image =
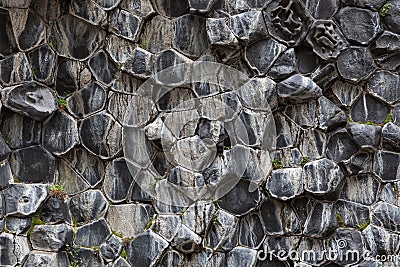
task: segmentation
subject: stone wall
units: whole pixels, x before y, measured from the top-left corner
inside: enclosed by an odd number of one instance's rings
[[[400,266],[400,258],[392,258],[383,263],[379,257],[400,254],[400,2],[395,0],[78,0],[0,0],[0,89],[1,93],[0,158],[0,266],[136,266]],[[350,250],[356,257],[346,257]]]

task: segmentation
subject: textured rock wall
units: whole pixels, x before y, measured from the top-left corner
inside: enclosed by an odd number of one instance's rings
[[[382,263],[377,255],[398,255],[400,247],[400,2],[394,0],[44,0],[0,0],[0,88],[1,92],[0,159],[0,266],[285,266],[400,266],[399,257]],[[221,63],[243,73],[250,78],[239,91],[201,81],[171,89],[154,102],[142,95],[141,86],[155,73],[182,63],[190,64],[196,61]],[[213,188],[232,167],[243,166],[242,173],[228,193],[217,199],[209,195],[200,201],[192,201],[185,189],[182,195],[165,189],[172,184],[183,188]],[[275,149],[264,150],[262,144],[271,108],[275,127]],[[273,250],[300,253],[311,250],[315,257],[270,257]],[[243,130],[233,127],[237,140],[229,134],[230,120],[242,122]],[[341,257],[348,251],[357,252],[357,258]],[[338,257],[327,257],[326,251],[334,251]],[[221,77],[231,83],[235,77]],[[244,165],[240,157],[248,155]]]

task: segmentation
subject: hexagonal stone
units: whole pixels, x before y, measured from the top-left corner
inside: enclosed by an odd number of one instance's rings
[[[211,223],[212,217],[215,212],[215,208],[213,204],[209,202],[203,201],[197,201],[197,202],[188,207],[184,213],[181,217],[182,219],[182,223],[186,226],[191,230],[199,235],[203,235],[206,231]]]
[[[327,0],[329,1],[323,0],[316,0],[318,1],[312,0],[306,0],[306,9],[314,19],[327,19],[331,17],[337,12],[340,7],[340,0]]]
[[[390,232],[378,227],[372,226],[368,226],[363,232],[365,238],[367,243],[371,249],[371,253],[373,256],[380,255],[395,255],[398,250],[398,245],[400,241],[400,236],[396,234]],[[373,266],[379,266],[377,265],[370,265]]]
[[[369,207],[367,206],[348,201],[338,200],[335,204],[336,212],[343,221],[342,226],[348,227],[352,227],[366,223],[370,218],[370,214]]]
[[[1,162],[5,161],[8,157],[11,151],[7,144],[6,143],[3,137],[0,134],[0,162]]]
[[[296,0],[283,1],[277,0],[272,0],[268,5],[263,11],[265,20],[267,24],[268,30],[271,35],[281,41],[290,45],[290,46],[294,46],[301,42],[305,34],[308,27],[309,19],[307,14],[303,5],[300,1]]]
[[[239,247],[237,247],[232,250],[228,252],[226,257],[227,265],[230,266],[238,266],[242,264],[245,266],[255,266],[255,265],[257,261],[257,252],[258,251],[247,248]]]
[[[174,34],[173,21],[159,15],[158,15],[146,21],[143,27],[143,30],[140,36],[140,43],[142,48],[147,50],[153,53],[157,53],[162,51],[166,49],[170,49],[172,46],[172,42]],[[179,1],[180,3],[184,1]]]
[[[122,202],[127,198],[133,179],[132,175],[125,162],[124,158],[119,158],[109,162],[106,166],[106,171],[104,180],[103,187],[104,192],[108,199],[115,203]]]
[[[362,175],[358,176],[353,176],[346,178],[344,186],[341,192],[340,198],[346,200],[354,202],[365,205],[372,205],[377,199],[378,192],[380,187],[380,183],[374,176],[370,175]]]
[[[313,237],[325,238],[332,234],[338,226],[336,215],[336,211],[335,211],[333,203],[329,203],[317,202],[313,207],[308,218],[305,223],[304,228],[304,234],[308,236]]]
[[[378,71],[372,75],[371,79],[368,82],[367,87],[371,92],[385,100],[387,102],[391,104],[400,100],[400,76],[394,73],[387,71]]]
[[[106,260],[107,261],[112,261],[118,258],[120,254],[122,251],[122,240],[114,235],[112,235],[107,241],[100,246],[100,251],[102,258]]]
[[[389,6],[387,14],[382,19],[385,24],[389,30],[395,33],[400,34],[400,29],[399,31],[400,24],[400,20],[398,16],[400,12],[400,5],[397,1],[391,0],[386,1],[386,2]]]
[[[351,106],[358,97],[362,91],[362,87],[360,85],[356,85],[346,82],[338,80],[332,84],[331,89],[333,94],[335,95],[342,105],[347,106]]]
[[[159,14],[169,17],[178,17],[183,15],[189,11],[189,5],[187,1],[187,0],[156,0],[153,2],[154,6]]]
[[[118,154],[121,150],[122,134],[122,128],[120,124],[116,121],[107,113],[103,112],[89,117],[85,119],[81,122],[80,131],[80,138],[82,145],[92,153],[104,159],[113,157]]]
[[[302,168],[284,168],[286,169],[277,170],[273,171],[266,184],[266,189],[271,196],[279,199],[286,200],[293,198],[298,195],[300,195],[303,191],[303,185]]]
[[[66,222],[71,223],[71,218],[68,207],[67,203],[63,201],[53,197],[51,197],[45,201],[41,208],[40,217],[41,220],[46,223],[55,223]]]
[[[249,10],[251,11],[246,12],[230,17],[229,24],[232,31],[237,38],[245,41],[251,43],[257,40],[267,36],[267,31],[263,16],[261,11],[253,10]]]
[[[42,20],[37,13],[27,9],[18,9],[10,13],[11,21],[14,26],[14,33],[18,42],[19,46],[21,50],[28,50],[36,46],[44,40],[46,33],[45,24]]]
[[[72,197],[69,204],[71,213],[75,222],[79,223],[88,222],[98,219],[104,216],[107,210],[108,206],[107,201],[103,195],[100,190],[89,190]]]
[[[103,178],[105,173],[105,169],[104,164],[99,158],[91,154],[86,150],[82,148],[78,148],[70,151],[65,157],[65,159],[74,171],[82,177],[90,186],[95,187]]]
[[[32,219],[30,218],[21,218],[9,216],[5,218],[5,229],[6,229],[11,233],[13,233],[18,235],[27,231],[31,227]]]
[[[16,49],[17,51],[17,46],[15,38],[13,33],[11,29],[12,29],[12,25],[10,17],[8,11],[2,9],[0,12],[0,40],[1,38],[2,42],[0,45],[0,55],[2,56],[6,56],[11,55]]]
[[[128,245],[126,250],[127,254],[127,259],[132,265],[134,264],[140,266],[154,266],[161,256],[164,251],[168,246],[168,242],[163,239],[158,235],[150,231],[146,231],[146,232],[135,237]]]
[[[17,259],[15,254],[14,253],[14,240],[13,235],[5,233],[1,233],[0,236],[0,241],[2,245],[1,244],[0,251],[2,256],[0,258],[0,265],[5,266],[15,266],[17,263]]]
[[[349,159],[353,155],[359,150],[358,146],[357,146],[352,137],[346,130],[343,129],[336,132],[332,133],[327,144],[327,149],[326,153],[327,157],[337,162]]]
[[[7,119],[1,121],[1,131],[2,135],[7,142],[10,148],[20,148],[39,144],[41,135],[41,123],[30,118],[25,116],[22,116],[17,113],[13,112],[9,110],[5,110],[2,112],[4,117],[7,117]]]
[[[318,116],[319,128],[320,128],[325,131],[330,131],[338,127],[346,124],[347,120],[346,114],[338,107],[331,101],[327,98],[323,96],[318,99],[319,110],[318,111]]]
[[[55,68],[56,64],[56,54],[47,44],[35,49],[31,51],[27,54],[29,59],[32,70],[32,72],[34,79],[46,83],[52,82]]]
[[[284,111],[284,114],[290,119],[297,125],[301,127],[303,129],[307,129],[316,126],[317,121],[316,118],[316,112],[317,110],[316,101],[309,101],[297,105],[287,106]]]
[[[328,245],[330,250],[334,250],[338,252],[338,257],[333,262],[340,265],[348,265],[356,263],[365,255],[366,249],[365,243],[363,241],[364,239],[360,231],[351,229],[338,228],[335,232],[333,236],[330,237]],[[352,251],[353,255],[360,255],[357,257],[347,257],[345,256],[348,251]]]
[[[105,220],[101,219],[88,224],[87,224],[77,228],[74,243],[79,246],[90,247],[99,246],[108,239],[111,234],[111,232]]]
[[[264,227],[260,215],[257,213],[251,213],[242,218],[241,219],[240,224],[239,239],[239,243],[240,245],[252,248],[258,248],[261,243],[263,240],[265,235],[264,231]]]
[[[380,18],[378,13],[365,9],[350,7],[344,7],[338,14],[338,20],[342,31],[344,35],[348,40],[356,42],[360,44],[365,45],[369,44],[377,35],[382,30],[380,22]]]
[[[25,183],[49,183],[54,180],[55,168],[55,158],[45,149],[41,146],[33,146],[13,151],[10,164],[14,175],[16,179]]]
[[[107,96],[106,92],[102,86],[96,82],[91,83],[83,89],[76,92],[70,97],[67,100],[67,105],[68,109],[75,117],[80,118],[84,118],[104,108]]]
[[[33,249],[39,250],[50,251],[59,251],[63,247],[64,247],[66,243],[71,243],[73,235],[73,228],[65,224],[59,224],[55,225],[34,225],[32,233],[30,236],[30,240],[32,244]]]
[[[59,160],[57,165],[58,175],[58,182],[62,185],[64,190],[67,195],[74,195],[82,192],[90,188],[90,187],[81,176],[81,175],[76,172],[74,168],[70,164],[70,163],[62,158],[58,158],[61,160]]]
[[[115,35],[111,35],[106,37],[105,45],[104,48],[105,50],[111,58],[112,60],[118,64],[122,64],[124,63],[131,58],[136,47],[136,44],[135,44],[130,41],[123,38],[121,38]]]
[[[38,210],[40,206],[47,196],[47,188],[43,185],[16,184],[13,184],[8,188],[4,190],[4,199],[6,204],[5,211],[6,215],[19,215],[26,216],[30,215],[34,213]]]
[[[381,132],[382,128],[377,126],[370,125],[366,125],[354,123],[350,123],[349,125],[348,123],[348,128],[352,136],[354,141],[361,147],[369,147],[373,149],[379,146],[379,144],[381,137]]]
[[[104,265],[103,261],[100,256],[100,254],[98,251],[94,251],[94,249],[80,247],[78,250],[77,256],[76,256],[79,260],[80,258],[80,264],[83,266],[95,266],[104,267]]]
[[[153,55],[149,52],[145,50],[138,47],[132,52],[132,56],[123,64],[123,69],[127,71],[127,72],[140,78],[148,78],[152,74],[153,68]]]
[[[121,9],[116,9],[112,14],[110,20],[110,30],[115,34],[122,37],[132,41],[135,40],[139,31],[140,26],[141,22],[141,18],[136,16],[131,13]]]
[[[49,40],[53,47],[59,55],[79,60],[84,60],[88,58],[96,51],[103,41],[105,36],[105,32],[94,26],[78,18],[71,16],[64,16],[52,25]],[[69,40],[74,40],[74,42],[70,42]]]
[[[281,103],[286,104],[296,104],[300,102],[305,102],[320,97],[322,94],[322,89],[315,83],[309,78],[301,75],[300,74],[296,74],[285,80],[277,84],[278,99]]]
[[[283,45],[271,38],[267,38],[259,41],[248,46],[245,53],[246,59],[251,67],[256,70],[260,74],[264,74],[267,72],[274,62],[287,47]],[[260,55],[264,55],[261,58]]]
[[[104,83],[104,84],[108,85],[112,82],[115,77],[115,75],[118,70],[117,66],[110,60],[108,56],[105,52],[101,50],[101,51],[97,52],[92,58],[91,57],[88,63],[89,67],[96,79],[97,80]]]
[[[373,155],[372,155],[367,152],[362,152],[354,155],[348,160],[346,161],[344,166],[348,172],[349,174],[354,175],[359,174],[372,173],[373,169]]]
[[[238,222],[238,218],[233,215],[222,210],[217,210],[215,214],[215,223],[212,224],[210,229],[205,239],[205,243],[213,249],[216,250],[229,250],[235,247],[237,244],[239,226]]]
[[[127,10],[133,14],[134,14],[141,17],[147,17],[155,12],[153,8],[150,0],[133,0],[135,1],[127,0],[122,0],[119,6],[123,9]]]
[[[372,218],[371,222],[372,224],[392,232],[394,232],[398,234],[400,233],[399,222],[400,218],[399,216],[400,212],[400,208],[391,204],[389,204],[385,202],[380,202],[372,206],[372,214],[371,218]]]
[[[178,18],[174,19],[173,24],[174,28],[174,32],[173,43],[175,48],[180,52],[186,55],[196,57],[200,57],[206,50],[208,46],[207,34],[206,29],[206,20],[202,17],[190,15],[185,15]]]
[[[325,194],[334,191],[343,179],[344,175],[338,165],[334,162],[328,159],[320,159],[322,160],[313,161],[306,164],[303,169],[303,177],[305,184],[305,190],[311,193],[316,194]]]
[[[56,99],[52,91],[47,87],[34,83],[26,83],[21,85],[14,87],[9,88],[2,91],[2,101],[3,105],[12,110],[19,113],[40,121],[57,110],[57,106]]]
[[[364,122],[383,123],[387,117],[390,112],[390,110],[384,102],[379,99],[367,94],[364,94],[360,97],[359,97],[352,107],[350,114],[353,121],[360,122]]]
[[[42,145],[49,151],[57,155],[61,155],[64,154],[74,147],[79,141],[78,132],[77,122],[69,115],[65,112],[59,111],[52,116],[43,123],[42,134]]]
[[[84,87],[92,81],[92,75],[87,65],[82,62],[71,60],[64,58],[62,58],[59,62],[57,70],[56,83],[56,90],[59,96],[65,96],[69,95],[77,90]]]
[[[248,82],[239,88],[239,96],[242,103],[244,107],[251,109],[259,111],[267,111],[275,109],[278,103],[277,102],[276,83],[272,80],[266,77],[267,78],[256,78],[252,79]]]
[[[385,125],[382,130],[382,140],[384,149],[391,150],[396,152],[400,152],[400,127],[391,122],[386,124]]]
[[[340,31],[338,26],[334,22],[330,20],[317,20],[312,26],[307,38],[308,43],[312,46],[314,52],[324,60],[328,60],[336,58],[341,52],[347,48],[348,43]]]
[[[9,187],[9,184],[12,180],[13,182],[13,175],[11,170],[10,165],[8,161],[3,161],[1,165],[0,166],[0,190],[2,190]]]
[[[92,1],[86,1],[72,0],[70,4],[70,13],[88,22],[95,25],[99,25],[103,24],[106,20],[107,16],[107,12],[102,9]]]
[[[291,49],[286,50],[274,63],[270,69],[267,73],[267,76],[273,79],[280,80],[287,78],[296,72],[296,62],[295,53],[293,48],[289,48]]]
[[[28,257],[23,266],[24,267],[35,266],[39,266],[44,263],[48,263],[51,266],[67,266],[69,263],[68,257],[66,252],[62,252],[56,253],[52,252],[36,251],[32,251],[28,256]]]
[[[337,64],[338,72],[343,78],[352,82],[358,82],[366,78],[374,71],[376,67],[373,59],[370,52],[367,48],[361,47],[352,47],[345,51],[338,57]]]
[[[29,63],[28,59],[24,53],[17,53],[13,55],[4,59],[0,60],[0,69],[1,71],[0,80],[3,84],[8,86],[13,85],[20,83],[24,81],[32,81],[32,72]]]
[[[400,159],[400,155],[395,153],[380,150],[376,152],[374,160],[374,172],[382,181],[386,182],[395,181],[400,179],[400,170],[398,164],[398,163]]]
[[[316,82],[321,88],[325,90],[331,86],[336,80],[337,82],[338,75],[339,77],[337,70],[336,65],[332,63],[329,63],[325,65],[325,64],[319,67],[312,73],[311,74],[310,78]]]
[[[207,18],[206,25],[206,29],[209,43],[213,45],[224,45],[233,44],[237,43],[237,40],[231,29],[229,28],[225,19],[223,18]]]
[[[171,244],[176,249],[184,254],[189,254],[199,250],[201,245],[202,238],[187,227],[185,225],[181,225],[181,226],[177,232]]]

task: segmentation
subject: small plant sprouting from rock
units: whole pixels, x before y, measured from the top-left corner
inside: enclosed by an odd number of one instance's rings
[[[359,231],[363,231],[366,227],[367,228],[370,223],[370,220],[369,220],[365,222],[360,224],[356,224],[355,226]]]
[[[50,186],[50,196],[58,199],[62,201],[64,201],[66,197],[66,194],[64,189],[62,185],[58,184],[55,184]]]
[[[38,214],[37,213],[34,217],[33,215],[31,226],[28,231],[28,235],[31,236],[33,232],[34,227],[37,225],[43,225],[45,224],[40,218]]]
[[[303,166],[309,162],[310,162],[310,160],[309,156],[305,156],[301,157],[300,165]]]
[[[344,221],[341,215],[340,214],[336,214],[336,218],[339,226],[342,227],[344,227]]]
[[[183,215],[187,209],[185,208],[181,208],[178,213],[179,216],[183,216]]]
[[[283,168],[283,164],[278,160],[274,159],[276,160],[272,160],[272,166],[274,170],[281,169]]]
[[[154,215],[150,215],[148,222],[145,227],[145,230],[147,230],[151,227],[153,223]]]
[[[392,116],[392,115],[390,112],[385,119],[384,122],[385,124],[391,122]]]
[[[69,258],[70,263],[69,263],[68,267],[78,267],[81,265],[79,265],[81,261],[79,257],[78,256],[79,251],[77,247],[72,246],[68,244],[67,243],[65,249]]]
[[[57,99],[57,101],[59,109],[62,110],[67,106],[67,102],[65,98],[61,97]]]
[[[126,259],[126,250],[124,249],[123,248],[120,254],[121,257],[125,259]]]
[[[385,16],[387,15],[390,9],[391,5],[388,3],[386,4],[384,4],[379,11],[380,16],[384,17]]]
[[[112,230],[111,229],[112,234],[120,238],[124,238],[123,237],[122,233]]]

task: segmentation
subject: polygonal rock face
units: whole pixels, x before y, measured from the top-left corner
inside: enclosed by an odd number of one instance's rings
[[[44,82],[48,82],[52,81],[53,77],[56,60],[56,54],[48,45],[44,45],[28,53],[28,57],[33,71],[33,75],[36,80]]]
[[[361,146],[374,148],[378,147],[380,141],[381,133],[381,128],[376,126],[359,124],[355,123],[351,123],[350,125],[349,123],[349,129],[352,136],[357,145]]]
[[[303,177],[305,184],[305,190],[312,193],[317,194],[323,194],[334,191],[339,184],[343,178],[343,174],[338,165],[334,162],[328,159],[323,159],[315,161],[305,164],[303,172]]]
[[[30,68],[28,59],[24,53],[17,53],[3,60],[0,60],[0,71],[1,69],[0,81],[5,85],[9,86],[17,84],[23,82],[32,81],[32,72]]]
[[[163,252],[168,246],[168,242],[166,241],[158,235],[153,233],[152,231],[148,231],[144,233],[135,237],[132,242],[128,245],[127,250],[127,258],[129,262],[133,265],[144,266],[153,266],[156,262],[161,256]]]
[[[354,229],[348,229],[338,228],[333,236],[330,237],[329,244],[329,248],[327,249],[338,251],[338,258],[334,262],[340,265],[348,265],[353,264],[359,261],[362,256],[353,258],[349,257],[345,257],[346,251],[352,251],[358,255],[365,255],[366,249],[361,232]]]
[[[400,212],[400,208],[396,206],[389,204],[385,202],[380,202],[378,203],[372,207],[373,211],[372,212],[372,224],[376,225],[377,226],[399,234],[400,232],[400,227],[399,229],[400,222],[400,218],[399,216]]]
[[[256,41],[256,40],[267,36],[267,31],[265,23],[261,11],[251,10],[252,11],[245,12],[231,17],[229,27],[230,25],[231,30],[235,35],[239,39],[246,41],[250,43]]]
[[[346,130],[339,130],[331,135],[329,139],[329,141],[327,145],[327,152],[326,150],[327,157],[337,162],[348,159],[357,152],[359,148],[357,146],[353,139]]]
[[[147,51],[143,49],[139,48],[136,48],[132,53],[132,57],[128,60],[126,61],[124,65],[123,65],[125,70],[133,75],[143,78],[147,78],[152,74],[153,68],[153,55]]]
[[[311,15],[316,19],[327,19],[333,16],[337,11],[340,6],[340,1],[338,0],[307,0],[302,2],[306,2],[306,9],[309,13]]]
[[[12,54],[13,51],[16,50],[16,43],[15,38],[12,31],[12,26],[8,11],[2,10],[0,10],[0,38],[2,41],[0,45],[0,55],[2,56],[6,56]]]
[[[17,180],[28,183],[48,183],[54,181],[55,165],[55,158],[46,150],[40,146],[33,146],[31,147],[25,148],[14,151],[11,157],[11,167],[15,177]]]
[[[68,109],[72,114],[78,118],[83,118],[96,112],[101,110],[104,106],[106,101],[106,93],[104,89],[97,83],[91,83],[86,87],[76,92],[70,97],[67,99],[68,105]]]
[[[106,195],[112,202],[120,202],[126,199],[128,192],[133,181],[133,178],[123,158],[119,158],[107,164],[105,177],[103,185],[103,188]]]
[[[19,46],[22,50],[28,50],[38,45],[44,39],[45,35],[45,25],[37,13],[30,10],[20,10],[18,14],[12,13],[12,20],[15,26],[17,17],[21,21],[25,21],[25,25],[19,25],[14,29],[17,39]]]
[[[338,58],[337,64],[338,72],[343,78],[352,82],[358,82],[363,79],[364,79],[368,76],[373,72],[375,68],[375,64],[372,57],[370,52],[367,48],[359,47],[351,47],[351,48],[342,53]]]
[[[187,12],[189,11],[189,6],[187,0],[158,0],[154,0],[154,5],[157,11],[161,14],[165,16],[173,18],[174,17],[178,17],[183,15]]]
[[[387,14],[383,17],[383,21],[385,24],[389,29],[391,31],[395,33],[400,34],[400,29],[399,31],[400,25],[400,18],[399,20],[398,15],[400,12],[400,3],[397,1],[393,0],[389,0],[385,2],[389,6]]]
[[[4,90],[3,91],[3,97],[2,101],[5,106],[10,109],[23,115],[28,116],[36,120],[41,120],[55,111],[57,108],[56,98],[50,89],[35,83],[28,83],[21,85]]]
[[[73,217],[75,221],[79,223],[84,222],[89,222],[104,216],[108,205],[106,200],[102,193],[98,190],[90,190],[83,193],[77,195],[71,198],[70,203],[70,210]]]
[[[106,241],[109,236],[110,236],[111,232],[105,220],[101,219],[93,222],[77,228],[74,243],[79,246],[90,247],[96,246],[100,246],[102,243]]]
[[[143,32],[140,37],[141,47],[153,53],[157,53],[172,47],[172,41],[174,33],[173,24],[172,20],[170,20],[162,16],[158,15],[145,22],[143,28]]]
[[[110,21],[110,25],[111,31],[115,33],[115,34],[127,39],[131,40],[135,40],[136,37],[138,33],[141,22],[140,18],[124,10],[118,9],[113,12]]]
[[[319,126],[322,130],[329,131],[341,125],[347,124],[346,123],[346,116],[344,112],[338,107],[328,99],[326,97],[322,97],[318,99],[319,108],[318,112],[319,118],[318,116]]]
[[[337,227],[337,220],[333,203],[319,203],[317,202],[310,213],[310,215],[305,223],[304,234],[311,237],[328,237]]]
[[[338,17],[339,23],[344,35],[348,39],[359,43],[365,45],[369,44],[370,41],[376,37],[381,30],[379,15],[377,12],[373,12],[369,10],[357,8],[350,7],[348,8],[344,8],[339,12]]]
[[[16,263],[17,265],[17,259],[14,253],[14,240],[13,235],[5,233],[0,234],[0,243],[2,244],[0,250],[2,256],[0,258],[0,265],[3,266],[15,266]]]
[[[285,80],[277,84],[277,90],[279,99],[282,103],[287,104],[293,104],[306,101],[320,97],[322,95],[322,91],[320,87],[316,84],[309,78],[298,74],[296,74]]]
[[[399,165],[400,155],[395,153],[383,151],[379,151],[375,154],[374,163],[374,172],[381,180],[386,182],[399,180],[400,178],[400,169]]]
[[[26,216],[35,213],[38,209],[47,196],[47,191],[45,186],[41,185],[15,184],[4,190],[4,198],[6,203],[6,207],[5,212],[9,215],[13,215],[13,214]]]
[[[353,121],[358,122],[367,122],[369,121],[375,123],[383,123],[387,117],[390,112],[390,110],[385,103],[377,98],[371,96],[364,93],[361,97],[359,97],[352,107],[350,114]]]
[[[42,143],[45,148],[49,151],[57,155],[61,155],[64,154],[74,147],[78,142],[78,131],[77,122],[69,115],[65,112],[59,111],[43,123],[42,134]]]
[[[391,104],[400,100],[400,76],[391,72],[385,71],[379,71],[374,73],[369,81],[367,85],[369,90],[373,93],[382,98],[386,101]]]
[[[285,169],[273,171],[267,182],[266,186],[266,190],[270,193],[272,197],[275,197],[279,199],[286,200],[294,197],[301,194],[303,191],[303,185],[302,168],[285,168]]]
[[[49,41],[57,52],[60,55],[79,60],[84,60],[91,56],[94,52],[101,44],[105,36],[104,32],[98,28],[82,20],[72,16],[64,16],[52,26]]]
[[[33,248],[38,250],[53,251],[57,251],[61,249],[66,243],[70,243],[72,241],[73,233],[73,228],[65,224],[59,224],[57,225],[38,225],[34,226],[32,234],[30,239]]]
[[[122,129],[121,125],[112,118],[109,114],[105,113],[100,113],[87,118],[82,121],[80,129],[80,138],[83,145],[91,152],[96,155],[98,155],[102,158],[109,158],[114,156],[119,153],[121,149]]]
[[[118,70],[114,63],[112,62],[104,51],[100,51],[94,55],[89,61],[89,67],[96,78],[96,80],[98,80],[102,82],[107,85],[111,83],[114,78],[114,76]]]
[[[346,179],[345,185],[342,190],[340,198],[346,200],[358,203],[365,205],[372,205],[376,200],[380,185],[379,181],[371,175],[363,175],[359,176],[353,176]]]
[[[70,13],[86,21],[95,25],[98,25],[104,22],[107,17],[107,13],[93,2],[91,1],[86,1],[72,0],[70,10],[71,8]]]
[[[264,11],[265,20],[267,23],[268,30],[272,36],[282,41],[287,43],[292,46],[298,44],[304,37],[304,35],[308,26],[308,22],[309,18],[307,16],[303,5],[300,1],[296,0],[291,0],[287,1],[281,0],[275,0],[270,2],[266,9]]]
[[[323,59],[327,60],[336,58],[341,52],[343,50],[347,48],[347,42],[341,33],[337,25],[333,21],[329,20],[319,20],[314,23],[309,33],[308,32],[307,40],[313,48],[313,51]]]

